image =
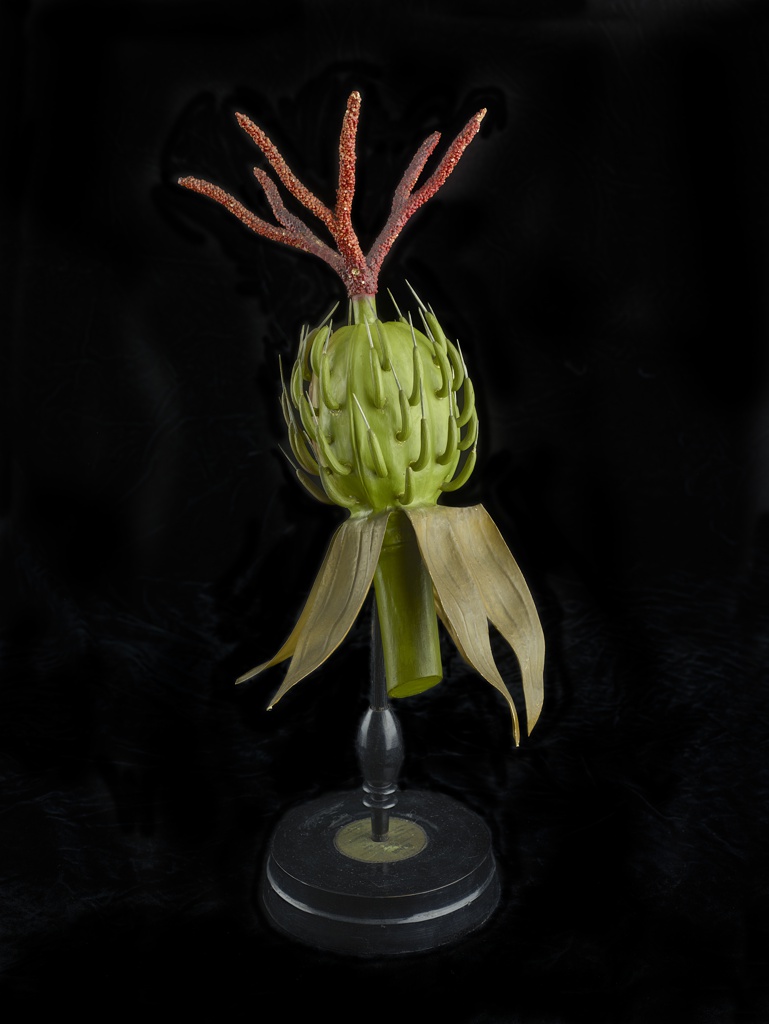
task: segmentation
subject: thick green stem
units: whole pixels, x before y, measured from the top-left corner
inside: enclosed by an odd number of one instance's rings
[[[374,295],[365,295],[354,296],[351,300],[353,319],[354,324],[369,322],[373,323],[377,318],[376,304]]]
[[[388,692],[391,697],[405,697],[420,693],[439,683],[443,677],[432,581],[422,560],[413,529],[404,513],[394,510],[390,516],[374,580],[375,589],[384,656]]]

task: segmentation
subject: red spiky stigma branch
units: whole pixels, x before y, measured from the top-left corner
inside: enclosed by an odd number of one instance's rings
[[[355,189],[356,157],[355,147],[361,100],[360,92],[355,91],[349,97],[340,135],[339,152],[339,175],[335,208],[331,210],[298,180],[268,136],[245,115],[237,113],[237,120],[265,156],[284,188],[327,228],[336,246],[336,250],[319,238],[302,220],[287,209],[275,182],[264,170],[254,167],[254,174],[264,192],[277,224],[271,224],[253,213],[220,187],[205,180],[189,177],[179,178],[179,184],[217,201],[258,234],[317,256],[333,268],[343,281],[351,299],[376,295],[380,268],[392,245],[411,216],[440,189],[455,167],[464,151],[475,136],[486,113],[485,107],[473,116],[451,144],[433,172],[420,187],[416,188],[419,177],[440,139],[440,133],[435,132],[422,143],[409,164],[394,194],[390,215],[367,255],[363,253],[350,219]]]

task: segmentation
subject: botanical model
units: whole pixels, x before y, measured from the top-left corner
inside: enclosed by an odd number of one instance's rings
[[[282,186],[328,230],[334,249],[285,206],[276,182],[261,168],[254,169],[277,224],[256,216],[219,186],[188,176],[179,184],[216,200],[256,233],[318,256],[336,270],[349,296],[348,314],[341,327],[329,318],[313,330],[303,329],[290,378],[283,381],[281,400],[297,477],[317,499],[343,507],[349,514],[334,535],[298,622],[278,653],[240,678],[239,683],[282,661],[292,659],[270,707],[330,656],[348,633],[374,583],[389,694],[395,698],[417,694],[440,682],[442,674],[437,618],[442,620],[463,658],[503,695],[511,711],[516,744],[521,736],[514,701],[494,661],[489,634],[490,621],[515,651],[521,670],[528,732],[537,721],[543,702],[544,637],[531,595],[515,560],[484,506],[452,507],[438,504],[442,494],[460,489],[475,468],[478,424],[473,388],[461,350],[446,337],[432,309],[416,297],[418,323],[395,307],[396,320],[380,320],[375,302],[381,264],[407,221],[445,182],[481,125],[485,109],[472,117],[423,184],[417,183],[441,136],[434,132],[418,149],[395,191],[390,216],[365,256],[351,222],[356,166],[355,146],[361,99],[356,91],[349,98],[341,130],[336,204],[331,210],[299,181],[265,133],[242,113],[236,119],[265,156]]]

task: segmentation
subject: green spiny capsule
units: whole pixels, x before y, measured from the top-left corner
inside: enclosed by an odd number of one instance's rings
[[[331,500],[348,508],[353,515],[434,504],[456,475],[467,434],[461,435],[455,394],[458,387],[470,398],[471,388],[460,353],[440,332],[446,348],[402,318],[396,321],[378,320],[370,304],[353,306],[358,321],[333,330],[329,327],[308,333],[292,373],[290,399],[304,427],[319,465],[326,468],[319,478]],[[306,469],[307,451],[295,451],[298,460]]]

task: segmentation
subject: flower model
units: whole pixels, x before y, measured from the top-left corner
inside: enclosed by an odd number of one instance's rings
[[[264,155],[282,186],[326,228],[336,247],[331,247],[284,205],[277,183],[263,168],[253,169],[277,223],[259,218],[217,185],[190,176],[179,183],[218,202],[258,234],[315,255],[333,267],[346,286],[349,299],[347,321],[340,326],[329,319],[301,335],[298,354],[288,380],[283,379],[281,402],[298,479],[317,499],[344,507],[350,514],[335,533],[300,617],[289,637],[273,657],[236,680],[240,683],[289,658],[288,670],[269,707],[326,660],[347,635],[374,583],[388,689],[392,698],[414,695],[440,683],[442,673],[437,617],[442,620],[463,658],[502,694],[510,709],[516,744],[521,734],[515,703],[494,661],[489,634],[490,621],[514,650],[520,666],[529,733],[538,719],[543,701],[544,637],[534,603],[519,567],[485,508],[440,506],[441,494],[461,488],[475,468],[478,424],[474,393],[461,350],[445,336],[432,308],[417,300],[416,318],[395,308],[397,319],[383,322],[376,309],[379,268],[406,221],[443,185],[478,130],[486,110],[473,116],[423,183],[417,183],[441,136],[436,131],[419,147],[395,191],[390,215],[366,256],[351,223],[356,167],[355,143],[362,97],[355,91],[349,98],[341,129],[337,194],[334,209],[327,207],[297,179],[266,134],[244,114],[236,118]]]

